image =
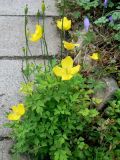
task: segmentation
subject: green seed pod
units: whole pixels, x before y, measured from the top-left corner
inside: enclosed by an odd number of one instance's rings
[[[24,10],[25,14],[26,16],[28,12],[28,6],[27,4]]]
[[[42,7],[41,5],[42,11],[42,13],[44,13],[46,9],[46,7],[44,1],[42,1]]]

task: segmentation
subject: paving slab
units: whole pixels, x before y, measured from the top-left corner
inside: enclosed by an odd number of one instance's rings
[[[17,104],[18,103],[22,102],[23,96],[19,93],[20,83],[23,82],[23,78],[21,70],[22,66],[22,61],[20,60],[0,60],[0,136],[4,137],[9,135],[9,129],[4,127],[3,124],[7,122],[6,113],[10,111],[10,107]],[[35,63],[43,63],[43,61],[42,60],[39,60]]]
[[[17,56],[21,56],[23,55],[22,48],[25,44],[24,29],[24,17],[8,17],[2,16],[4,17],[0,17],[0,56],[11,56],[9,57]],[[49,55],[54,55],[58,53],[59,51],[59,37],[56,26],[52,18],[49,17],[45,19],[45,30],[47,43],[48,45]],[[40,44],[40,40],[39,42],[29,42],[31,51],[33,56],[37,56],[42,55]],[[37,23],[35,18],[36,17],[32,16],[28,18],[29,23],[28,27],[31,33],[34,33],[36,23]],[[42,23],[41,21],[40,19],[40,23]]]
[[[11,158],[9,152],[10,149],[12,145],[12,141],[6,140],[4,141],[0,141],[0,160],[11,160]]]
[[[27,157],[26,156],[22,156],[18,155],[14,156],[10,154],[10,150],[12,146],[13,143],[12,140],[2,140],[4,141],[0,141],[0,160],[27,160]]]
[[[42,0],[33,0],[35,1],[31,0],[0,0],[0,15],[23,15],[24,13],[24,9],[26,4],[28,4],[29,10],[29,15],[35,15],[37,10],[39,10],[37,9],[41,10],[41,6]],[[46,8],[46,15],[50,16],[54,16],[58,15],[57,8],[55,7],[56,5],[56,0],[45,0]]]

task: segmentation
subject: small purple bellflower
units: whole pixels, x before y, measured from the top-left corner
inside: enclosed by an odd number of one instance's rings
[[[109,16],[108,18],[110,22],[113,22],[113,20],[112,16]]]
[[[104,8],[107,8],[108,4],[108,0],[104,0]]]
[[[87,33],[88,31],[90,26],[90,22],[88,18],[89,17],[85,17],[84,22],[84,28]]]

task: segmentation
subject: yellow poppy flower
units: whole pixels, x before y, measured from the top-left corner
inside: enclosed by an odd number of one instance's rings
[[[38,40],[42,38],[43,32],[43,30],[41,26],[37,24],[36,27],[36,29],[34,33],[30,35],[30,39],[29,40],[33,42],[37,42]]]
[[[98,53],[94,53],[89,57],[92,59],[97,61],[98,59],[99,61],[99,54]]]
[[[56,76],[62,77],[62,80],[70,80],[74,75],[74,74],[78,73],[80,69],[80,65],[78,65],[74,67],[73,66],[73,59],[69,56],[66,57],[66,58],[61,61],[61,63],[62,67],[56,66],[53,68],[53,71]]]
[[[21,116],[25,114],[25,108],[23,104],[18,104],[17,106],[13,106],[12,108],[12,112],[8,115],[8,119],[10,120],[14,120],[12,121],[17,120],[18,120],[22,117]]]
[[[67,17],[65,17],[62,19],[57,21],[57,27],[62,30],[62,29],[66,31],[70,29],[71,29],[71,20],[68,20]]]
[[[79,47],[80,45],[81,44],[76,44],[70,43],[66,41],[63,41],[64,47],[64,48],[68,50],[72,50],[76,47]]]

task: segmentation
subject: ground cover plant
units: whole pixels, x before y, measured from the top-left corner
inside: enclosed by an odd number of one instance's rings
[[[56,20],[56,25],[61,36],[61,45],[59,54],[55,57],[49,57],[49,50],[48,50],[45,32],[45,11],[46,9],[44,0],[41,5],[41,12],[38,11],[36,16],[37,22],[35,32],[31,35],[28,25],[28,7],[25,8],[25,32],[26,44],[23,50],[25,58],[25,65],[22,69],[24,81],[26,81],[21,84],[20,91],[24,96],[24,102],[11,107],[11,111],[7,115],[7,117],[11,122],[7,125],[12,129],[11,134],[14,144],[10,151],[14,154],[12,159],[18,160],[20,159],[19,154],[27,154],[29,160],[119,160],[120,158],[120,100],[120,89],[117,90],[112,100],[106,104],[104,110],[99,111],[95,103],[99,104],[101,100],[94,97],[97,92],[105,87],[103,82],[100,80],[101,76],[106,76],[108,71],[103,64],[103,58],[100,52],[96,49],[90,49],[91,44],[97,36],[94,33],[90,28],[90,21],[88,17],[85,17],[83,21],[84,30],[84,34],[76,29],[75,22],[69,18],[71,5],[81,7],[90,12],[91,8],[99,7],[97,1],[89,2],[85,3],[85,1],[73,1],[65,0],[60,3],[62,7],[62,17]],[[42,50],[42,54],[44,58],[47,57],[47,60],[43,59],[43,65],[34,62],[30,63],[27,58],[29,54],[32,54],[29,47],[29,42],[36,43],[40,42]],[[100,0],[100,6],[104,11],[108,5],[108,0],[103,3]],[[79,14],[77,9],[71,16],[76,16],[75,21],[79,20]],[[41,15],[43,19],[42,24],[38,23]],[[80,44],[79,40],[78,40],[81,35],[83,40]],[[118,75],[118,65],[115,74]],[[118,63],[114,63],[114,68]],[[117,43],[116,41],[115,46],[116,48]],[[101,45],[101,52],[103,48]],[[111,72],[107,74],[110,76]],[[109,63],[109,69],[111,66]]]
[[[107,76],[111,76],[111,75],[119,82],[120,70],[119,72],[120,60],[120,53],[119,55],[120,49],[120,2],[117,0],[91,0],[93,1],[85,0],[70,0],[62,1],[58,0],[58,6],[60,9],[60,13],[63,14],[63,7],[65,11],[65,12],[68,17],[72,19],[73,24],[72,31],[69,32],[69,37],[73,39],[75,41],[84,36],[81,32],[83,29],[83,21],[87,18],[89,21],[89,30],[88,34],[85,35],[84,47],[82,47],[82,52],[89,54],[95,51],[99,52],[100,56],[101,57],[99,62],[97,65],[101,74],[101,77],[106,75]],[[94,73],[98,76],[97,72]]]

